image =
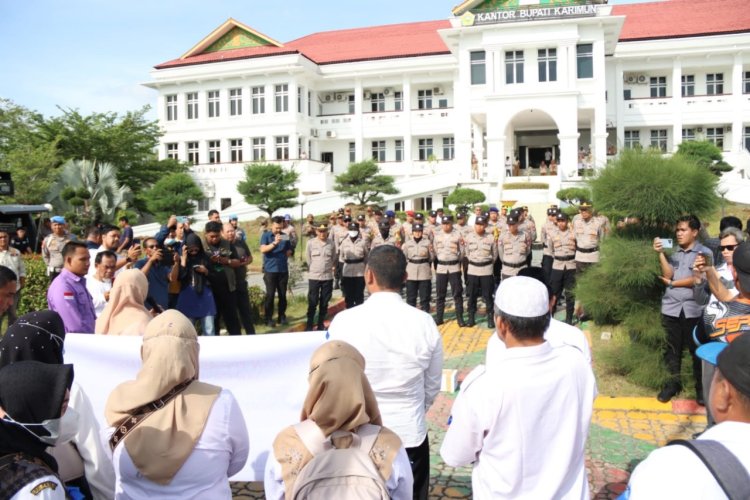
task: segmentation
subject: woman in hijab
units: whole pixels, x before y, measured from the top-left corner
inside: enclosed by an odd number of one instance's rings
[[[182,287],[175,307],[194,322],[200,321],[203,335],[215,335],[214,318],[216,314],[216,307],[213,295],[207,280],[209,260],[204,251],[202,242],[199,236],[193,233],[186,235],[181,255],[179,279]]]
[[[324,344],[314,352],[310,362],[309,386],[300,417],[300,422],[313,421],[321,433],[321,439],[327,439],[335,432],[340,430],[354,432],[365,423],[382,426],[369,455],[378,470],[392,499],[411,499],[413,492],[413,477],[408,457],[399,437],[383,425],[375,396],[364,373],[365,361],[361,354],[351,345],[342,341],[331,341]],[[302,469],[314,457],[303,443],[293,425],[279,432],[273,444],[273,453],[267,461],[264,483],[266,498],[270,500],[291,499],[295,480]]]
[[[116,335],[143,335],[147,325],[152,317],[144,305],[146,299],[148,295],[148,280],[145,274],[137,269],[128,269],[117,275],[110,293],[110,298],[101,315],[97,318],[95,330],[97,334]]]
[[[241,470],[247,459],[249,447],[247,431],[241,411],[231,392],[199,381],[199,346],[195,329],[187,317],[175,310],[169,310],[154,318],[147,326],[142,345],[142,366],[135,380],[120,384],[110,395],[106,405],[105,417],[116,433],[111,439],[116,479],[116,498],[201,499],[232,499],[228,478]],[[148,415],[133,426],[129,426],[133,416]]]
[[[19,498],[66,499],[66,490],[57,474],[58,466],[54,458],[46,452],[46,448],[57,441],[60,420],[66,411],[70,388],[73,378],[73,365],[54,365],[33,361],[24,361],[0,368],[0,499]]]
[[[84,499],[107,500],[114,497],[114,471],[110,459],[101,442],[99,425],[96,419],[92,405],[81,387],[74,382],[70,390],[69,410],[63,419],[60,438],[57,445],[48,451],[58,462],[60,476],[68,486],[78,487]],[[0,368],[20,361],[37,361],[49,364],[62,365],[65,335],[64,323],[58,313],[48,310],[44,310],[23,315],[10,327],[0,342]]]

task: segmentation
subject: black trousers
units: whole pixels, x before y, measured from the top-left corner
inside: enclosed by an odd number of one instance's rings
[[[255,334],[255,331],[252,317],[248,289],[248,285],[246,281],[241,281],[237,283],[236,297],[237,303],[237,311],[240,322],[247,335],[251,335]]]
[[[566,322],[571,323],[573,318],[575,303],[574,290],[576,279],[576,270],[572,269],[568,270],[558,270],[552,269],[550,277],[550,287],[557,299],[557,303],[559,304],[564,290],[566,303]]]
[[[501,280],[502,262],[499,257],[493,264],[494,289],[496,290],[499,285]]]
[[[493,315],[493,303],[492,299],[493,293],[494,278],[492,275],[482,276],[468,275],[468,283],[467,288],[468,302],[467,306],[470,317],[472,317],[476,314],[478,297],[481,295],[487,311],[488,316]]]
[[[236,291],[230,291],[227,284],[220,283],[212,283],[212,291],[217,312],[214,322],[216,335],[220,335],[220,323],[223,318],[223,320],[229,335],[241,335],[240,325],[237,314],[237,300]]]
[[[265,319],[267,322],[272,321],[273,316],[274,296],[278,292],[278,316],[280,320],[285,317],[287,305],[287,301],[286,297],[288,281],[288,272],[265,272],[263,277],[266,290],[266,294],[264,308]]]
[[[680,385],[680,379],[682,355],[683,349],[687,347],[691,355],[693,368],[693,372],[696,390],[699,394],[702,390],[702,373],[701,360],[695,355],[696,346],[693,340],[692,334],[693,330],[701,318],[687,318],[681,310],[680,317],[675,317],[666,315],[662,315],[662,324],[666,331],[667,337],[667,341],[664,354],[664,360],[670,375],[670,379],[669,383]]]
[[[454,300],[457,317],[462,317],[463,313],[463,288],[461,278],[461,271],[457,272],[436,274],[436,314],[439,321],[443,320],[448,283],[450,283],[452,295]]]
[[[407,455],[409,459],[413,474],[414,481],[413,484],[413,500],[427,500],[429,487],[429,472],[430,460],[428,435],[419,446],[411,448],[406,448]]]
[[[543,255],[541,266],[542,267],[544,278],[549,285],[551,282],[551,274],[553,261],[553,257],[550,255]]]
[[[314,322],[316,310],[318,310],[318,319],[317,326],[322,327],[327,316],[328,304],[332,296],[333,284],[333,280],[309,280],[308,295],[307,323],[306,326],[308,331],[312,329]]]
[[[432,289],[431,280],[406,280],[406,300],[407,304],[416,307],[417,297],[419,297],[420,305],[420,309],[428,313],[430,312],[430,302]]]
[[[362,277],[341,277],[341,289],[345,299],[346,309],[351,308],[361,304],[364,302],[364,293],[365,283],[363,275]]]

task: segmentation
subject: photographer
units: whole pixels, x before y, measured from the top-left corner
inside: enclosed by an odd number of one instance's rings
[[[148,237],[143,242],[146,256],[135,263],[134,267],[141,270],[147,277],[149,284],[149,296],[145,307],[164,310],[168,309],[169,300],[168,291],[169,283],[177,280],[179,269],[179,260],[170,246],[160,246],[155,237]]]

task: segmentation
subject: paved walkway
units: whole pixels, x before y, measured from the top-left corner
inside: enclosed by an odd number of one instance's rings
[[[687,438],[705,427],[705,410],[691,401],[680,400],[667,404],[660,403],[654,398],[627,398],[602,395],[596,399],[587,448],[587,467],[593,499],[614,499],[625,489],[630,472],[650,451],[672,439]],[[430,499],[471,499],[471,468],[454,469],[443,464],[438,452],[444,435],[455,394],[440,393],[428,416],[431,456]],[[459,328],[455,321],[448,321],[439,328],[443,337],[445,356],[444,367],[458,370],[459,382],[474,367],[484,361],[487,341],[491,334],[484,321],[474,328]],[[234,483],[235,499],[264,499],[261,483]],[[480,315],[477,319],[485,319]]]

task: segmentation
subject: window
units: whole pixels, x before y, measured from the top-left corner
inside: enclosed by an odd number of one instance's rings
[[[524,66],[523,51],[505,51],[506,84],[523,83],[524,79]]]
[[[745,73],[744,71],[743,84],[743,93],[748,94],[750,94],[750,71],[746,71]]]
[[[694,141],[695,139],[695,129],[693,128],[683,128],[682,131],[682,140],[683,142]]]
[[[418,90],[418,109],[432,109],[432,105],[433,89],[426,89],[424,90]]]
[[[724,127],[710,127],[706,129],[706,140],[711,142],[719,148],[723,150],[724,134]]]
[[[199,165],[199,142],[188,142],[187,145],[188,162],[194,165]]]
[[[402,162],[403,160],[403,140],[397,139],[399,140],[395,140],[395,161],[398,162]]]
[[[214,91],[208,91],[207,95],[208,107],[208,117],[211,118],[220,117],[220,108],[219,110],[220,102],[220,91],[216,90]]]
[[[265,88],[261,86],[256,87],[252,87],[251,91],[252,99],[252,114],[265,114]]]
[[[235,89],[229,89],[229,98],[230,116],[237,116],[242,115],[242,89],[239,88]]]
[[[209,163],[213,164],[221,162],[220,145],[220,140],[213,140],[208,142],[208,153]]]
[[[348,98],[348,113],[350,114],[354,114],[355,112],[355,96],[353,95],[349,95]]]
[[[165,143],[166,153],[166,158],[168,159],[172,159],[177,160],[178,158],[178,144],[176,143],[167,143],[166,145]]]
[[[403,109],[403,95],[401,91],[398,91],[394,92],[394,110],[397,111],[402,111]]]
[[[667,152],[667,129],[659,129],[657,130],[650,130],[650,147],[658,149],[662,152]]]
[[[666,77],[663,76],[659,77],[650,77],[650,97],[655,98],[666,97],[667,86],[666,81]]]
[[[198,211],[202,212],[209,211],[210,201],[208,198],[204,198],[198,201]]]
[[[310,116],[311,116],[312,103],[312,95],[311,91],[308,91],[307,94],[307,115]]]
[[[586,78],[593,78],[593,44],[581,44],[577,46],[577,76],[579,79]]]
[[[438,100],[438,106],[439,108],[444,109],[448,107],[448,99],[444,98],[442,98]]]
[[[471,78],[471,85],[481,85],[486,83],[486,62],[485,64],[486,56],[485,51],[472,51],[470,54]]]
[[[446,137],[442,139],[443,147],[443,160],[454,160],[454,137]]]
[[[303,99],[303,88],[298,86],[297,91],[297,112],[301,114],[302,113]]]
[[[372,141],[372,159],[378,162],[382,162],[386,161],[386,151],[385,140],[379,141]]]
[[[198,119],[198,95],[197,91],[192,93],[187,93],[186,95],[187,119],[191,120],[194,119]]]
[[[383,93],[371,93],[371,112],[381,112],[385,111],[385,97]]]
[[[628,149],[637,149],[641,148],[640,141],[639,131],[624,131],[624,147]]]
[[[252,139],[252,161],[265,161],[266,157],[265,148],[265,137],[257,137]]]
[[[624,89],[623,92],[623,99],[626,100],[631,100],[632,98],[632,90],[630,89]]]
[[[289,160],[289,136],[275,136],[276,152],[276,160]]]
[[[750,152],[750,126],[744,128],[744,135],[743,140],[745,149]]]
[[[428,161],[433,155],[433,138],[427,139],[419,139],[418,143],[419,157],[419,161]]]
[[[303,150],[303,139],[302,137],[298,137],[297,148],[297,158],[302,158]]]
[[[230,142],[230,162],[243,162],[243,153],[242,146],[243,148],[243,143],[242,139],[231,139]]]
[[[681,93],[682,97],[687,97],[695,95],[695,79],[694,75],[681,75],[681,86],[682,88]]]
[[[706,79],[707,95],[720,95],[724,93],[724,86],[723,73],[717,73],[713,74],[707,74]]]
[[[556,49],[538,49],[538,59],[539,81],[542,82],[553,82],[557,80],[557,64]]]
[[[275,86],[275,112],[287,112],[289,104],[288,101],[289,98],[288,93],[288,84],[280,84]]]
[[[355,143],[353,142],[349,142],[348,146],[349,152],[349,162],[353,164],[356,160],[356,150]]]
[[[166,121],[172,121],[177,120],[177,95],[166,95]]]

